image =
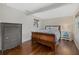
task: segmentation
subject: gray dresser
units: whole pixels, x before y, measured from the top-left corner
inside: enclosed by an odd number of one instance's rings
[[[0,23],[0,50],[2,51],[13,48],[21,44],[22,44],[22,24],[12,23]]]

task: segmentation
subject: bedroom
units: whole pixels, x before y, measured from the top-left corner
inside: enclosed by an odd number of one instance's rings
[[[29,55],[27,54],[36,55],[42,54],[45,55],[45,54],[52,55],[64,55],[62,54],[67,55],[72,55],[79,54],[78,51],[79,47],[78,32],[78,28],[77,24],[79,13],[78,14],[79,8],[78,10],[79,4],[72,3],[68,4],[64,3],[60,4],[61,3],[35,3],[37,4],[33,3],[18,3],[20,4],[16,3],[2,3],[4,4],[0,4],[0,20],[1,24],[8,23],[19,24],[17,23],[22,24],[22,30],[21,28],[22,34],[21,32],[22,36],[21,34],[22,42],[20,44],[22,43],[21,47],[17,47],[6,51],[3,51],[7,48],[7,49],[11,47],[13,46],[8,46],[8,48],[6,46],[7,44],[5,46],[6,48],[2,50],[2,49],[4,47],[2,47],[5,43],[3,45],[2,41],[0,45],[1,53],[1,54],[4,53],[2,54],[16,55],[20,55],[18,54],[25,55]],[[36,43],[36,41],[33,45],[31,40],[33,35],[31,34],[37,32],[36,36],[37,34],[40,34],[41,35],[40,38],[46,38],[43,40],[41,40],[41,43],[43,44]],[[60,49],[58,50],[52,51],[52,49],[48,46],[46,45],[48,45],[48,41],[50,41],[51,41],[51,44],[49,43],[50,45],[55,46],[55,49]],[[52,43],[51,38],[53,38],[55,40],[56,44],[53,44]],[[10,37],[6,37],[6,42],[9,38]],[[5,27],[9,29],[8,30],[12,29],[8,27]],[[5,35],[3,36],[6,36],[8,33]],[[36,39],[38,41],[40,41],[38,38],[38,40]],[[16,42],[12,42],[13,44]],[[53,32],[54,34],[54,35],[52,34]],[[14,37],[13,33],[11,36],[13,35]],[[37,36],[36,37],[40,36],[39,35]],[[55,34],[55,39],[54,37]],[[4,28],[3,26],[2,28]],[[46,41],[44,40],[48,40]],[[63,39],[65,40],[62,40]]]

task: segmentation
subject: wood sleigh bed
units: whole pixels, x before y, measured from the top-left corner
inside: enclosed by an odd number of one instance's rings
[[[50,34],[38,32],[32,32],[32,42],[37,42],[41,44],[45,45],[52,48],[52,50],[55,50],[55,35],[54,34]]]
[[[56,40],[54,39],[56,38],[55,34],[51,34],[40,32],[32,32],[32,42],[36,42],[46,46],[51,47],[51,48],[54,52],[55,48],[56,41],[55,43]],[[59,31],[60,29],[59,25],[58,27],[57,25],[58,29]],[[49,27],[49,26],[48,25],[48,27]],[[51,26],[50,25],[50,27],[51,27]],[[54,27],[55,27],[55,26],[54,25]]]

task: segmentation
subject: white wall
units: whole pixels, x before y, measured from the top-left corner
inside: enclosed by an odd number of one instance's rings
[[[22,40],[23,42],[31,39],[31,33],[33,29],[33,19],[32,15],[28,16],[22,12],[18,10],[7,6],[2,4],[0,4],[0,21],[3,22],[16,23],[21,23],[22,25]]]
[[[72,33],[73,36],[73,17],[72,16],[68,16],[66,17],[60,17],[52,19],[50,19],[42,20],[42,28],[43,28],[47,25],[60,25],[61,27],[61,31],[68,31]]]
[[[42,27],[44,27],[46,25],[61,25],[61,29],[62,31],[65,30],[71,31],[72,29],[71,30],[71,26],[73,23],[73,19],[72,21],[73,17],[71,16],[67,16],[69,17],[61,17],[50,19],[42,20]],[[68,28],[67,29],[67,27],[68,27]]]

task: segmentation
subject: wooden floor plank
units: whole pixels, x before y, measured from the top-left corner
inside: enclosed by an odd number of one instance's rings
[[[5,52],[3,53],[6,55],[79,55],[79,52],[75,45],[73,41],[69,41],[61,40],[58,46],[56,47],[55,54],[54,53],[50,47],[45,46],[38,43],[33,43],[30,41],[25,42],[21,45],[23,46],[19,46],[15,48],[8,50]],[[1,53],[1,52],[0,51],[0,53]]]

